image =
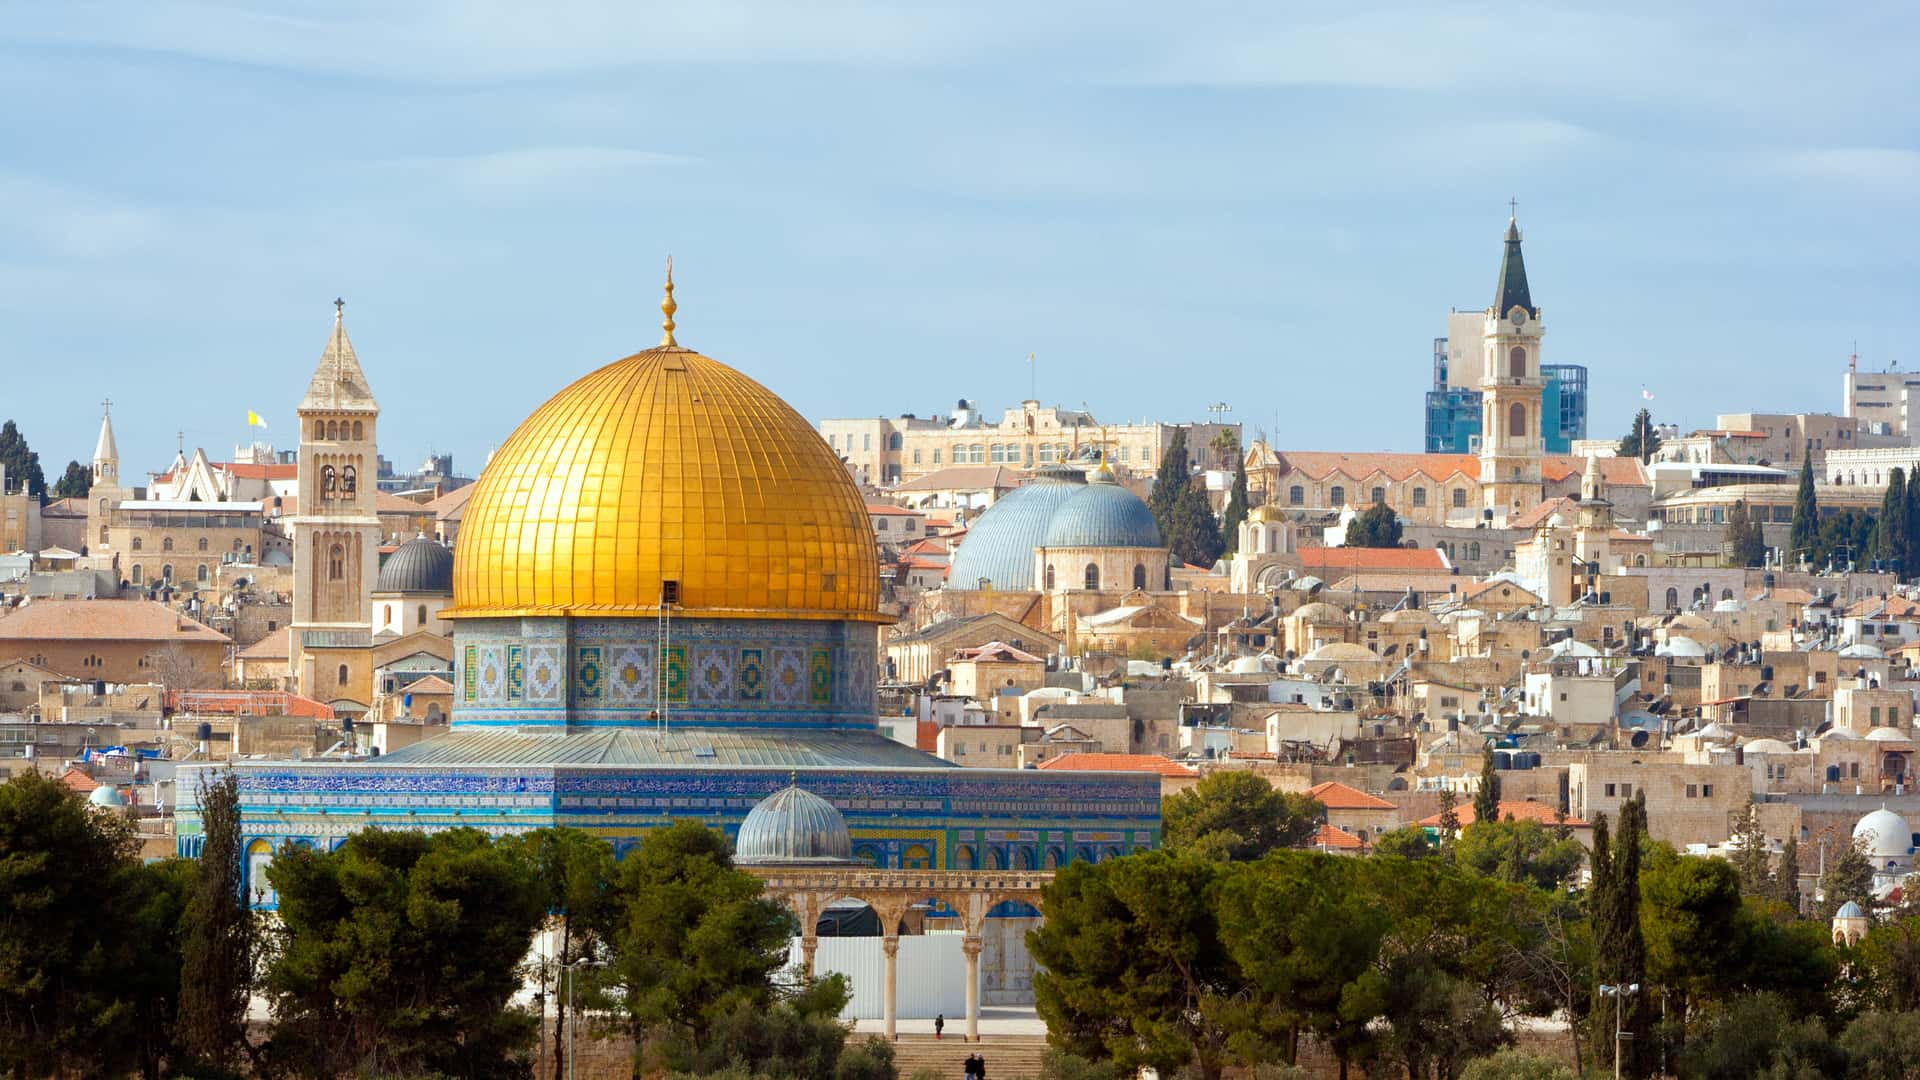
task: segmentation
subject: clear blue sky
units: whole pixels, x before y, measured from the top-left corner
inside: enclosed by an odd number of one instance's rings
[[[1919,367],[1920,18],[1911,4],[1440,5],[993,3],[902,5],[699,2],[532,5],[521,2],[146,3],[8,5],[0,34],[0,416],[18,416],[50,475],[91,451],[101,395],[111,392],[127,473],[164,467],[176,427],[224,458],[253,407],[283,443],[339,296],[383,411],[382,449],[404,467],[439,445],[469,473],[534,405],[586,370],[656,342],[662,257],[675,255],[682,340],[759,377],[811,417],[946,410],[961,395],[998,407],[1027,395],[1026,354],[1039,353],[1040,397],[1114,417],[1201,418],[1216,399],[1288,448],[1416,449],[1431,346],[1449,308],[1490,302],[1509,196],[1518,197],[1534,299],[1545,309],[1548,360],[1590,365],[1594,435],[1623,431],[1646,383],[1660,419],[1704,426],[1717,410],[1835,410],[1851,341],[1868,364]]]

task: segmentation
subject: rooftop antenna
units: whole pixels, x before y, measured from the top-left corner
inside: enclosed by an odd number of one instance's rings
[[[1849,372],[1853,373],[1857,372],[1857,362],[1858,358],[1857,351],[1857,340],[1855,340],[1852,347],[1852,351],[1849,358]]]

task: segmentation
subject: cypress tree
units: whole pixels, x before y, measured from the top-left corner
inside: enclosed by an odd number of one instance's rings
[[[1909,481],[1905,486],[1905,498],[1903,508],[1905,548],[1900,555],[1903,580],[1920,575],[1920,477],[1909,477]]]
[[[1198,486],[1188,485],[1179,494],[1169,516],[1170,527],[1163,527],[1163,538],[1176,556],[1186,563],[1210,569],[1225,551],[1225,543],[1205,491]]]
[[[1496,769],[1493,748],[1489,745],[1483,749],[1483,758],[1479,785],[1472,803],[1476,820],[1482,822],[1494,822],[1499,820],[1499,804],[1501,792],[1501,782]]]
[[[1788,564],[1795,567],[1803,556],[1811,556],[1818,547],[1819,515],[1815,496],[1810,443],[1806,448],[1792,515],[1787,553]]]
[[[1612,932],[1617,952],[1618,984],[1639,985],[1642,989],[1627,1000],[1627,1030],[1632,1034],[1626,1053],[1627,1075],[1642,1077],[1651,1075],[1651,1024],[1650,991],[1646,975],[1646,946],[1639,917],[1641,848],[1647,834],[1643,791],[1621,807],[1620,834],[1615,845],[1614,901],[1611,912],[1614,922]]]
[[[216,783],[203,782],[199,793],[204,840],[181,927],[181,968],[176,1040],[183,1051],[216,1073],[232,1073],[247,1046],[246,1015],[256,953],[256,928],[253,914],[247,907],[240,876],[242,856],[237,776],[229,773]]]
[[[1801,909],[1801,897],[1799,885],[1799,867],[1797,838],[1790,835],[1783,847],[1780,863],[1775,875],[1775,898],[1789,907],[1797,917]]]
[[[1237,551],[1238,529],[1246,518],[1249,510],[1248,501],[1247,483],[1243,458],[1236,460],[1235,474],[1228,499],[1223,511],[1220,527],[1227,552]]]
[[[1171,534],[1172,514],[1182,491],[1191,485],[1189,457],[1185,427],[1177,427],[1168,448],[1161,458],[1155,481],[1149,495],[1148,504],[1163,535]]]
[[[1902,578],[1907,576],[1908,565],[1906,558],[1911,546],[1907,525],[1907,513],[1908,499],[1903,471],[1897,467],[1890,470],[1880,513],[1876,521],[1873,546],[1873,557],[1888,563],[1895,574]]]

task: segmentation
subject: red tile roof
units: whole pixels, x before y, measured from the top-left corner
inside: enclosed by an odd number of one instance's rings
[[[1298,451],[1282,451],[1275,455],[1282,475],[1296,473],[1317,480],[1340,474],[1360,481],[1379,473],[1396,482],[1423,475],[1437,483],[1459,475],[1476,481],[1480,474],[1480,462],[1478,456],[1463,454],[1386,453],[1349,453]]]
[[[1845,610],[1845,615],[1851,617],[1883,616],[1890,618],[1909,618],[1920,612],[1920,603],[1897,595],[1890,595],[1883,601],[1878,597],[1869,597],[1856,602]]]
[[[1514,518],[1508,520],[1506,527],[1514,529],[1533,529],[1549,519],[1556,512],[1571,511],[1577,508],[1578,500],[1565,496],[1559,496],[1544,501],[1532,509]]]
[[[1627,487],[1645,487],[1648,482],[1639,460],[1633,457],[1608,456],[1598,458],[1603,479],[1606,484]],[[1557,483],[1571,477],[1579,477],[1584,473],[1586,458],[1566,455],[1547,455],[1542,457],[1542,477],[1545,482]]]
[[[1313,846],[1325,850],[1361,850],[1364,846],[1363,842],[1355,835],[1335,826],[1323,823],[1317,831],[1313,841]]]
[[[868,503],[865,508],[870,515],[889,516],[923,516],[917,511],[887,504],[880,504]]]
[[[1324,570],[1404,570],[1445,571],[1447,565],[1439,549],[1416,548],[1308,547],[1296,551],[1304,568],[1316,572]]]
[[[77,794],[85,795],[90,793],[101,785],[86,773],[76,768],[69,768],[59,779],[60,783]]]
[[[1587,828],[1589,823],[1570,816],[1561,821],[1556,818],[1556,808],[1538,802],[1501,800],[1498,804],[1501,821],[1510,817],[1519,821],[1534,821],[1546,825],[1564,824],[1572,828]],[[1473,823],[1477,818],[1470,800],[1456,807],[1455,814],[1462,828]],[[1441,813],[1420,820],[1420,826],[1438,828],[1441,823]]]
[[[1194,777],[1199,774],[1193,768],[1157,755],[1129,754],[1094,752],[1076,752],[1040,762],[1038,768],[1074,771],[1149,772],[1168,777]]]
[[[1308,794],[1329,809],[1397,809],[1394,804],[1339,782],[1326,782],[1309,789]]]

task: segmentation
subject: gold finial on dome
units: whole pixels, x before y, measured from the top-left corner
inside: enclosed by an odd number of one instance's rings
[[[662,325],[663,331],[661,347],[678,347],[674,336],[675,322],[673,317],[678,307],[673,297],[674,287],[672,276],[672,257],[668,256],[666,266],[665,296],[661,305],[664,318]]]

